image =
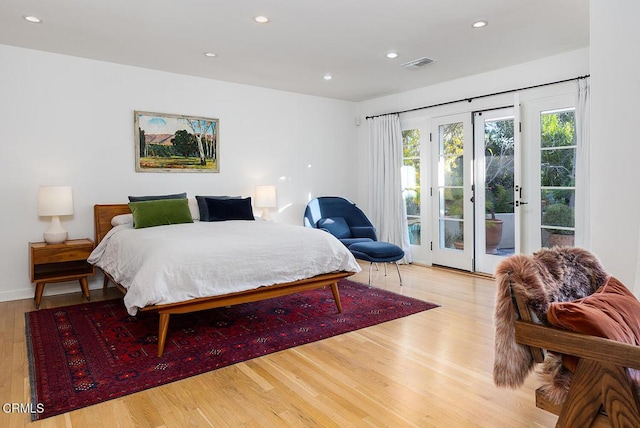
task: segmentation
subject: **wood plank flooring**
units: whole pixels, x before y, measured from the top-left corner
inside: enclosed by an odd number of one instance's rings
[[[535,407],[534,390],[539,381],[532,374],[520,390],[497,389],[492,383],[494,285],[492,279],[436,268],[409,265],[401,267],[404,285],[400,287],[395,269],[391,265],[385,278],[382,265],[379,272],[374,271],[374,286],[435,303],[442,307],[393,321],[280,352],[72,412],[32,423],[28,414],[0,412],[1,427],[267,427],[547,427],[555,425],[556,417]],[[35,309],[33,299],[0,303],[0,403],[30,403],[30,397],[24,328],[24,314]],[[61,306],[84,302],[80,292],[61,296],[43,297],[41,308]],[[91,290],[92,301],[116,297],[120,294],[112,288],[105,293],[101,290]],[[363,271],[350,279],[367,283],[368,266],[362,264]]]

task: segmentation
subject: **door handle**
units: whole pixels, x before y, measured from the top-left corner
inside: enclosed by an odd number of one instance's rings
[[[523,205],[529,204],[527,203],[529,202],[516,201],[515,203],[516,207]]]

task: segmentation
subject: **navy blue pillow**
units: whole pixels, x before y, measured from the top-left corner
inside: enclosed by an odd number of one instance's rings
[[[128,196],[129,202],[135,202],[155,200],[174,199],[187,199],[187,192],[178,194],[159,195],[147,196]]]
[[[225,199],[205,198],[208,212],[208,217],[206,221],[246,220],[254,220],[254,217],[251,204],[251,198],[248,197],[243,199]]]
[[[200,221],[213,221],[209,219],[209,214],[207,206],[206,199],[216,199],[220,200],[233,199],[241,199],[241,196],[195,196],[197,202],[200,215]]]

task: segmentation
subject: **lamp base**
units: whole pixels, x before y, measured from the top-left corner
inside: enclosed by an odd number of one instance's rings
[[[67,231],[63,229],[58,216],[52,216],[51,222],[48,229],[43,233],[43,237],[45,242],[49,244],[57,244],[62,243],[67,240],[68,235]]]
[[[270,221],[272,220],[270,216],[269,209],[270,208],[263,208],[261,216],[262,219],[266,221]]]

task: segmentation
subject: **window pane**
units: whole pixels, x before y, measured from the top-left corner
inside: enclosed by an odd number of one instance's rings
[[[568,148],[545,150],[541,150],[541,185],[548,187],[575,187],[575,170],[576,148]]]
[[[453,123],[439,126],[440,138],[441,146],[439,152],[445,155],[461,155],[463,152],[463,122]]]
[[[485,121],[484,131],[485,137],[484,147],[485,155],[485,200],[487,212],[493,216],[497,213],[514,213],[514,207],[514,122],[512,117]]]
[[[572,206],[575,199],[575,189],[543,189],[541,193],[542,197],[542,204],[543,208],[550,205],[554,204],[559,203]]]
[[[542,131],[541,138],[541,147],[546,148],[551,147],[576,146],[575,121],[575,116],[573,108],[568,110],[544,112],[541,113],[541,127]]]
[[[440,217],[445,217],[459,219],[463,219],[463,200],[464,190],[461,188],[445,188],[441,190],[441,202],[440,206],[444,208],[444,213]]]
[[[411,130],[407,130],[402,132],[403,140],[403,158],[420,157],[420,145],[419,141],[420,137],[420,129],[413,129]]]
[[[445,248],[457,250],[464,250],[463,233],[463,222],[454,220],[440,220],[440,248]]]
[[[459,156],[442,156],[444,179],[444,186],[463,186],[463,177],[464,171],[463,156],[461,155]]]
[[[411,244],[417,245],[421,245],[421,222],[420,215],[421,211],[420,194],[420,129],[403,130],[403,166],[401,170],[402,178],[402,190],[406,208],[409,238]]]
[[[575,215],[573,206],[560,201],[552,204],[547,204],[543,207],[541,237],[543,247],[550,247],[558,245],[563,246],[574,246],[575,224]]]
[[[576,149],[575,114],[573,108],[563,110],[541,112],[541,163],[540,167],[541,181],[541,241],[543,247],[562,246],[573,246],[575,231],[575,175]]]

